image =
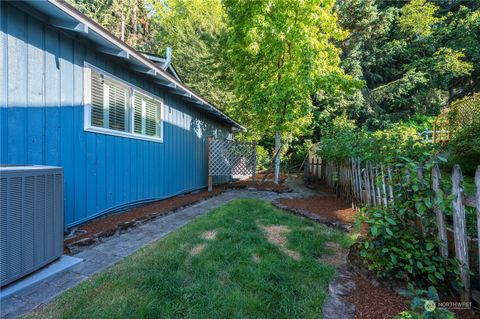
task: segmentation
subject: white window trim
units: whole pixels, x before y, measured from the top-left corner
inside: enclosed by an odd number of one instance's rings
[[[159,143],[163,143],[164,129],[163,131],[164,123],[164,103],[163,99],[150,93],[115,76],[95,66],[85,62],[83,75],[84,79],[84,131],[121,137],[155,142]],[[122,84],[127,86],[131,91],[130,96],[131,102],[129,108],[130,132],[119,131],[91,125],[92,100],[91,91],[91,70],[94,70],[105,75]],[[160,137],[156,137],[139,134],[133,132],[134,128],[133,103],[134,96],[133,91],[137,91],[150,97],[155,100],[160,102],[161,115],[160,116]]]

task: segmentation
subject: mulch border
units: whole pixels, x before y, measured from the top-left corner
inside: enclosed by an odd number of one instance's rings
[[[349,232],[353,227],[353,225],[345,223],[342,223],[338,221],[333,221],[312,213],[303,209],[293,208],[281,203],[280,201],[281,199],[276,200],[272,201],[272,205],[278,208],[295,214],[301,216],[305,217],[319,223],[321,223],[333,228],[338,229],[342,231]]]
[[[263,188],[249,187],[246,185],[237,185],[235,183],[216,186],[212,192],[207,194],[202,198],[173,208],[162,212],[153,212],[145,216],[141,216],[118,224],[112,229],[110,229],[93,234],[87,237],[83,237],[75,241],[69,241],[73,238],[66,236],[64,239],[64,253],[71,255],[75,254],[81,251],[82,248],[92,245],[100,241],[101,239],[113,236],[129,229],[135,227],[162,216],[165,216],[174,213],[179,210],[189,207],[203,201],[219,195],[230,189],[243,189],[251,191],[269,191],[279,193],[284,193],[293,192],[290,188],[283,186],[280,188]],[[139,207],[163,201],[182,196],[187,196],[192,195],[205,189],[202,189],[197,191],[183,194],[157,201],[151,202],[124,210],[114,214],[123,214]],[[108,218],[111,214],[106,215],[90,221],[91,222],[104,218]]]

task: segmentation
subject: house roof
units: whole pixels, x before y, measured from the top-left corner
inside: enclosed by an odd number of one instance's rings
[[[161,56],[156,55],[151,53],[141,52],[143,55],[153,62],[160,65],[163,65],[167,63],[167,59]],[[169,63],[167,68],[166,69],[163,67],[167,72],[173,75],[176,79],[182,83],[184,83],[184,82],[180,77],[176,71],[172,63]]]
[[[39,17],[44,21],[58,28],[74,32],[95,44],[98,51],[123,59],[127,68],[151,77],[152,81],[167,88],[171,92],[180,96],[184,99],[194,103],[198,108],[218,118],[232,126],[236,131],[247,131],[244,127],[189,88],[182,82],[172,67],[173,75],[165,70],[157,63],[153,60],[162,58],[149,54],[142,53],[137,51],[119,39],[93,20],[82,13],[69,4],[64,1],[58,0],[44,0],[40,1],[27,1],[29,7],[28,12]]]

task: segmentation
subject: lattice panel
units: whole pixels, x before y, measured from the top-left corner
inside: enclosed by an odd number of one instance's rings
[[[232,140],[212,139],[210,142],[210,148],[209,175],[216,176],[254,175],[256,162],[256,148],[254,143],[233,141]]]

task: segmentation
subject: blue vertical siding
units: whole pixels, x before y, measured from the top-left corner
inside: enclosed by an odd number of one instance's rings
[[[25,164],[56,165],[64,167],[65,179],[65,226],[70,227],[124,206],[140,202],[165,198],[181,193],[207,186],[207,136],[212,135],[214,130],[219,130],[222,136],[226,137],[230,129],[227,125],[209,116],[190,103],[148,80],[145,76],[128,71],[110,57],[97,52],[88,44],[73,38],[68,34],[44,23],[8,3],[1,2],[0,37],[0,162],[4,164]],[[164,99],[164,142],[160,143],[89,132],[84,131],[83,76],[85,61]]]

